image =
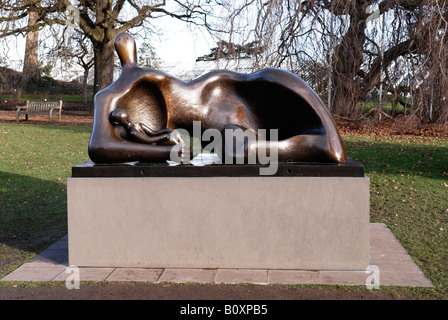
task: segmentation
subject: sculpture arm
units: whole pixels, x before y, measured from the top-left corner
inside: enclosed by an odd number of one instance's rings
[[[151,144],[163,141],[164,140],[168,137],[168,133],[152,136],[148,136],[139,132],[136,130],[132,130],[128,132],[128,133],[130,137],[133,141],[142,143],[147,144]]]
[[[172,132],[172,130],[168,128],[156,131],[153,130],[146,125],[142,123],[139,123],[140,126],[145,133],[147,135],[151,137],[165,134],[165,136],[166,136]]]
[[[159,161],[163,162],[170,159],[171,152],[173,145],[162,145],[142,143],[126,140],[116,135],[114,126],[109,122],[109,114],[116,109],[114,93],[113,87],[108,87],[96,95],[94,101],[95,106],[94,123],[88,149],[90,159],[96,163],[116,163],[134,161],[146,161],[150,162]]]

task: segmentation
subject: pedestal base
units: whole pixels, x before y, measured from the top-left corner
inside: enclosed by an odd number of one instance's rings
[[[345,177],[269,176],[184,177],[180,176],[150,177],[78,177],[68,178],[68,210],[69,264],[78,266],[109,267],[215,268],[294,269],[319,270],[365,270],[369,263],[369,178],[364,176]]]

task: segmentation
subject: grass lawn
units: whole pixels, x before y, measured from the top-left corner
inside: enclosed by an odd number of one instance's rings
[[[91,128],[78,126],[43,126],[23,124],[18,125],[0,124],[0,277],[11,271],[27,259],[33,256],[66,233],[67,228],[66,221],[67,208],[66,199],[66,180],[71,174],[71,166],[87,161],[88,157],[86,148],[90,134]]]
[[[413,137],[350,137],[344,139],[348,154],[352,155],[364,164],[366,173],[370,179],[371,206],[370,210],[371,222],[379,222],[384,223],[389,227],[417,264],[434,285],[436,290],[420,289],[410,289],[419,297],[448,298],[448,140],[435,138]]]
[[[35,94],[31,95],[24,94],[20,96],[20,101],[23,102],[28,101],[26,100],[33,101],[44,101],[44,99],[47,99],[47,101],[57,101],[61,100],[65,102],[75,102],[82,103],[83,101],[82,95],[57,94],[49,95],[42,94],[41,96]],[[13,101],[14,99],[13,95],[0,95],[0,101]],[[92,102],[93,100],[93,96],[90,91],[87,97],[87,102]]]
[[[371,178],[371,222],[383,222],[389,227],[436,288],[414,288],[386,287],[382,286],[380,290],[391,292],[398,297],[402,295],[410,296],[420,299],[448,299],[448,140],[435,138],[407,137],[381,137],[352,136],[344,138],[347,152],[364,164],[366,173]],[[44,126],[25,124],[0,124],[0,278],[8,273],[66,233],[66,180],[71,174],[71,167],[88,160],[87,147],[91,128],[80,126]],[[351,287],[340,290],[365,290],[364,287]]]

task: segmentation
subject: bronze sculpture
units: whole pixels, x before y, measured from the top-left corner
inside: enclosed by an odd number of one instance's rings
[[[184,82],[165,73],[152,69],[140,68],[137,64],[137,53],[135,41],[129,34],[121,33],[115,39],[115,47],[121,62],[122,70],[121,76],[112,84],[98,93],[94,98],[95,109],[93,130],[89,145],[89,156],[94,163],[120,163],[132,161],[149,162],[164,162],[170,159],[171,152],[175,146],[181,145],[180,154],[190,147],[177,132],[180,128],[192,132],[194,121],[201,121],[201,130],[214,129],[224,133],[226,129],[250,130],[256,137],[255,142],[245,143],[244,150],[246,159],[249,152],[256,152],[260,145],[256,139],[262,139],[255,133],[260,129],[278,129],[278,141],[268,140],[268,148],[277,148],[279,162],[308,162],[343,163],[348,160],[341,139],[331,115],[315,92],[300,78],[288,72],[278,69],[265,69],[249,75],[222,70],[215,71],[190,82]],[[231,152],[226,149],[220,155]]]

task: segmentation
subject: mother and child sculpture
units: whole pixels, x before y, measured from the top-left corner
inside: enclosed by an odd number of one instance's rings
[[[111,85],[97,93],[94,99],[95,112],[93,129],[89,145],[89,156],[94,163],[121,163],[134,161],[145,162],[165,162],[171,159],[174,150],[181,159],[192,158],[190,144],[180,132],[193,133],[195,124],[200,124],[201,132],[212,129],[222,135],[222,147],[216,150],[220,157],[247,159],[256,154],[262,149],[266,154],[275,149],[279,162],[345,163],[347,159],[344,147],[332,116],[316,93],[298,76],[280,69],[269,68],[250,74],[242,74],[225,70],[216,70],[189,82],[185,82],[163,72],[138,66],[136,43],[132,36],[126,33],[120,33],[114,40],[115,48],[121,62],[122,69],[120,77]],[[242,130],[249,133],[237,149],[225,134],[229,131]]]

